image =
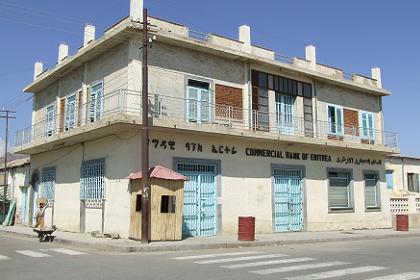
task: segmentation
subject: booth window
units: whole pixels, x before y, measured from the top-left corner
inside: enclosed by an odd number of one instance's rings
[[[140,194],[139,193],[136,197],[136,212],[140,212],[142,207],[141,208],[142,204],[141,202],[142,198],[142,195]]]
[[[161,213],[175,213],[176,205],[176,196],[162,195],[161,200]]]

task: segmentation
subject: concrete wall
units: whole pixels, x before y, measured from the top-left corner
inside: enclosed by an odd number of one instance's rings
[[[11,168],[13,169],[9,173],[9,177],[8,179],[9,185],[12,189],[12,195],[16,202],[16,215],[18,223],[21,223],[20,218],[22,214],[21,212],[23,200],[22,202],[22,189],[29,186],[29,177],[30,165],[26,164],[21,166]],[[29,203],[29,199],[26,202],[26,209],[28,209]],[[26,217],[28,217],[28,213],[26,213]]]
[[[128,80],[128,44],[125,43],[110,50],[81,66],[73,70],[66,74],[60,79],[39,92],[34,93],[33,108],[34,112],[33,119],[33,124],[41,122],[45,119],[46,107],[52,104],[56,104],[56,113],[59,113],[59,99],[79,91],[83,90],[82,104],[88,102],[87,92],[84,86],[99,81],[104,81],[104,94],[106,95],[114,92],[117,90],[127,88]],[[43,125],[40,125],[40,130],[43,130]]]
[[[106,188],[105,217],[105,232],[117,233],[123,236],[128,236],[129,218],[129,202],[130,197],[128,191],[129,182],[124,178],[131,173],[140,169],[139,160],[139,153],[140,141],[138,135],[134,132],[128,132],[103,138],[66,148],[63,148],[32,156],[32,171],[37,169],[40,171],[45,167],[56,166],[56,173],[54,222],[60,230],[64,230],[78,232],[80,229],[80,171],[81,165],[84,160],[98,159],[105,158]],[[89,231],[100,230],[100,216],[97,212],[87,209],[86,218],[86,229]]]
[[[358,92],[350,90],[340,87],[323,83],[318,82],[316,85],[317,105],[317,117],[318,121],[326,122],[328,121],[327,110],[327,104],[339,105],[345,108],[361,111],[371,112],[374,113],[375,119],[375,130],[383,130],[382,125],[382,119],[380,106],[378,97],[371,95]]]
[[[402,158],[392,157],[387,159],[385,166],[386,170],[393,170],[393,188],[395,191],[399,190],[403,190],[408,191],[407,173],[415,173],[420,174],[420,159],[410,158]]]
[[[272,187],[271,164],[279,164],[305,166],[306,170],[305,189],[305,212],[306,230],[312,231],[325,230],[334,230],[358,228],[379,228],[391,226],[391,219],[384,175],[383,156],[357,153],[343,149],[340,153],[334,150],[303,148],[296,146],[287,147],[278,143],[260,143],[243,139],[236,139],[219,136],[205,136],[192,138],[186,134],[162,134],[153,133],[151,138],[176,141],[176,150],[155,149],[151,146],[151,164],[160,164],[169,167],[173,166],[173,157],[179,157],[199,159],[221,160],[221,175],[219,179],[221,190],[220,196],[222,212],[222,233],[237,233],[237,216],[249,215],[256,216],[257,232],[262,233],[273,232],[272,215]],[[354,211],[349,213],[329,213],[328,201],[327,169],[332,167],[353,169]],[[332,162],[307,161],[287,159],[276,159],[245,156],[245,147],[251,147],[299,152],[325,154],[331,154]],[[365,210],[363,170],[377,170],[380,174],[381,210],[374,212]],[[339,164],[335,162],[336,158],[342,156],[359,158],[370,158],[383,161],[380,165],[370,165],[364,166]],[[212,144],[219,145],[235,146],[238,152],[234,155],[218,154],[210,152]],[[194,142],[203,144],[203,153],[187,152],[184,146],[186,142]]]
[[[217,180],[219,188],[217,200],[221,209],[219,221],[221,227],[219,232],[233,234],[237,232],[237,216],[256,216],[257,233],[273,233],[272,174],[272,164],[282,165],[305,166],[307,176],[304,180],[304,212],[305,230],[311,231],[352,229],[357,228],[382,228],[391,226],[391,219],[385,181],[383,158],[375,153],[358,153],[345,149],[339,150],[283,145],[273,141],[263,143],[246,139],[216,136],[181,133],[169,132],[151,132],[150,139],[175,141],[175,149],[150,146],[150,165],[158,164],[173,168],[175,157],[198,159],[218,160],[221,164],[221,173]],[[57,171],[54,221],[59,229],[78,232],[80,223],[80,167],[83,160],[106,158],[106,193],[105,232],[119,233],[123,237],[128,237],[130,209],[129,181],[123,178],[132,172],[140,170],[139,151],[140,139],[138,134],[128,132],[115,136],[111,136],[80,145],[32,156],[32,170],[55,165]],[[327,167],[352,169],[353,175],[354,211],[346,213],[329,213],[328,196]],[[331,155],[331,162],[245,156],[246,147],[269,149],[303,153],[326,154]],[[363,170],[377,170],[380,174],[381,209],[377,211],[366,211],[364,204]],[[336,159],[341,156],[368,159],[383,160],[380,165],[363,165],[336,163]],[[88,210],[86,221],[86,231],[100,230],[100,212]],[[212,145],[235,147],[236,154],[221,154],[212,152]],[[203,152],[186,151],[186,142],[201,143]]]

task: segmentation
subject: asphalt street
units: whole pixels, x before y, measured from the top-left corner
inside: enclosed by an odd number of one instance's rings
[[[301,280],[330,279],[372,279],[391,280],[420,279],[420,238],[407,238],[397,239],[308,244],[273,247],[261,247],[175,252],[143,253],[118,253],[89,250],[89,248],[74,248],[52,243],[43,243],[30,239],[0,235],[0,279],[29,279],[33,280],[42,279],[84,279],[195,279],[278,279]]]

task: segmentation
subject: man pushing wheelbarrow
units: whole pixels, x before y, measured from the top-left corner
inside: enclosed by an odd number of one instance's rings
[[[45,225],[45,210],[47,209],[48,205],[48,200],[45,198],[39,198],[38,200],[38,204],[39,206],[35,212],[35,218],[36,222],[35,226],[33,230],[38,234],[38,237],[40,242],[45,241],[51,241],[51,243],[53,239],[52,234],[56,229],[56,228],[53,224],[52,228],[46,228]]]

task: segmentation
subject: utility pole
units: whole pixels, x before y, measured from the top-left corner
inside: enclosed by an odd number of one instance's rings
[[[150,239],[150,223],[149,219],[150,201],[149,174],[149,135],[148,112],[148,63],[147,59],[149,43],[148,32],[148,24],[147,9],[143,8],[143,24],[142,33],[143,31],[142,50],[142,140],[141,144],[142,162],[142,192],[141,201],[142,205],[141,209],[142,213],[141,230],[141,239],[142,243],[149,243]]]
[[[8,182],[7,165],[8,144],[8,133],[9,119],[15,119],[15,116],[12,115],[16,113],[17,112],[9,110],[5,110],[4,108],[0,110],[0,118],[4,118],[5,120],[5,138],[4,159],[4,165],[3,196],[3,206],[2,210],[3,214],[3,222],[6,216],[6,207],[7,187]]]

